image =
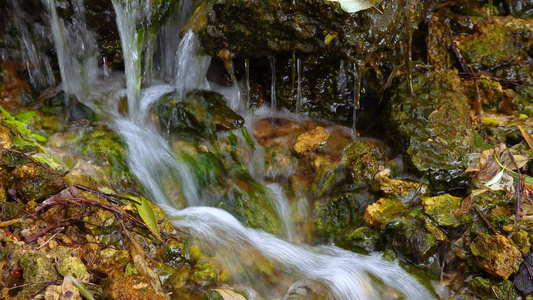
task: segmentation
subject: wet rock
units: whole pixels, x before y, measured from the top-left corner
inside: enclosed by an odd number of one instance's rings
[[[281,1],[232,1],[222,1],[204,0],[197,5],[185,29],[192,29],[199,35],[206,52],[215,57],[221,49],[227,49],[232,55],[247,58],[267,57],[282,52],[291,52],[295,50],[306,53],[327,53],[328,55],[346,58],[363,56],[367,53],[374,53],[384,48],[391,48],[407,38],[407,31],[397,24],[407,24],[404,2],[394,1],[383,7],[383,14],[371,9],[352,14],[343,12],[337,4],[311,1],[302,1],[297,4]],[[417,10],[415,14],[418,21],[424,19],[431,5],[430,1],[417,1],[416,6]],[[338,33],[329,45],[325,44],[324,39],[327,34]]]
[[[412,200],[416,195],[421,196],[425,196],[429,195],[429,188],[425,185],[419,183],[385,177],[381,179],[375,181],[372,186],[372,190],[387,198],[401,200],[406,203]]]
[[[385,157],[384,152],[378,144],[368,140],[357,140],[345,148],[342,160],[343,165],[349,168],[351,175],[355,182],[371,183],[375,175],[379,170],[379,166]]]
[[[464,172],[468,163],[467,159],[468,155],[474,148],[474,130],[470,118],[470,109],[467,98],[462,92],[461,82],[455,71],[443,71],[425,74],[413,74],[413,96],[408,90],[406,79],[402,78],[400,85],[394,91],[386,110],[385,116],[393,129],[391,134],[402,139],[395,139],[394,143],[405,142],[406,152],[406,162],[420,173],[426,173],[433,188],[440,190],[467,183],[468,179]]]
[[[228,299],[241,300],[245,300],[248,298],[239,293],[234,290],[226,289],[217,289],[215,290],[211,290],[206,292],[203,297],[202,300],[221,300]]]
[[[329,133],[325,131],[323,127],[318,126],[314,129],[310,131],[301,134],[297,137],[296,142],[294,146],[294,151],[299,154],[305,156],[309,155],[320,147],[325,145],[330,135]]]
[[[471,252],[475,259],[478,266],[490,274],[496,276],[500,277],[506,280],[509,276],[518,271],[520,264],[523,260],[520,251],[510,243],[508,239],[501,235],[493,236],[481,233],[475,238],[470,245]]]
[[[384,198],[380,198],[377,202],[368,206],[367,207],[364,213],[364,220],[370,227],[378,229],[384,229],[388,222],[403,215],[404,213],[404,205],[403,201]]]
[[[125,299],[129,300],[146,298],[146,295],[150,295],[150,299],[159,300],[167,299],[167,297],[160,295],[158,291],[154,291],[151,284],[139,276],[129,276],[122,273],[112,273],[103,283],[104,297],[111,299]]]
[[[317,280],[308,279],[303,279],[292,284],[286,294],[284,299],[289,300],[313,300],[328,299],[333,297],[324,282]]]
[[[318,215],[315,221],[317,228],[323,232],[336,238],[342,240],[347,230],[354,229],[363,225],[363,208],[373,200],[372,196],[364,191],[351,191],[353,192],[340,193],[331,197],[326,203],[317,203],[317,213]]]
[[[287,136],[292,136],[305,130],[305,125],[299,122],[283,118],[264,118],[255,122],[254,127],[254,136],[258,141],[260,145],[265,146],[270,146],[279,145],[284,146],[289,143],[279,143],[284,140],[280,139]],[[289,146],[285,147],[289,149]]]
[[[224,131],[241,128],[244,123],[244,119],[228,107],[224,98],[221,94],[212,91],[196,90],[187,94],[185,99],[178,99],[175,93],[168,94],[162,97],[159,102],[157,110],[160,123],[163,128],[170,132],[178,134],[190,133],[195,134],[201,134],[208,138],[217,131]]]
[[[456,210],[460,208],[461,204],[462,198],[452,196],[448,194],[444,194],[439,196],[422,198],[422,204],[424,207],[424,211],[440,226],[458,227],[467,223],[471,222],[473,218],[471,214],[466,214],[460,215],[455,213]]]
[[[265,148],[265,165],[267,176],[270,178],[285,178],[292,175],[296,171],[297,159],[292,154],[290,150],[280,146],[274,146]]]
[[[511,240],[515,247],[519,249],[523,256],[527,256],[530,252],[531,248],[531,243],[529,239],[529,233],[525,231],[521,230],[513,233],[511,237]]]
[[[432,235],[420,227],[416,222],[404,220],[390,224],[387,229],[392,235],[391,247],[398,256],[405,261],[411,262],[416,265],[423,265],[428,266],[435,262],[434,257],[437,252],[437,244]]]
[[[12,186],[25,201],[36,201],[57,193],[66,187],[61,174],[55,173],[48,170],[41,166],[33,164],[27,164],[16,168],[11,173],[11,180]]]
[[[97,271],[104,273],[111,273],[112,270],[122,270],[127,264],[131,259],[128,251],[124,250],[119,250],[111,248],[106,248],[100,250],[97,254],[96,260],[95,260],[93,265],[91,265],[91,269]]]

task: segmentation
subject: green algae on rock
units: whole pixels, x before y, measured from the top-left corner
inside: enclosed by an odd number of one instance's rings
[[[369,184],[373,181],[375,175],[379,170],[380,163],[382,163],[385,157],[384,152],[379,145],[369,140],[358,140],[355,141],[344,149],[344,154],[342,160],[343,165],[350,169],[350,172],[354,182],[363,182]]]
[[[452,196],[448,194],[443,194],[443,195],[432,197],[426,197],[422,198],[422,204],[424,207],[424,211],[440,226],[453,227],[457,227],[465,224],[471,222],[473,218],[471,214],[457,215],[455,213],[456,210],[460,208],[461,204],[462,198]]]
[[[406,149],[406,159],[409,165],[422,174],[426,174],[433,188],[439,190],[466,184],[468,180],[468,175],[464,173],[468,163],[467,156],[475,150],[474,137],[474,128],[471,123],[468,99],[462,91],[461,82],[456,71],[447,70],[439,72],[419,73],[413,75],[413,95],[408,91],[406,78],[402,78],[400,85],[395,90],[387,106],[385,117],[387,121],[391,126],[391,132],[395,137],[398,132],[402,138],[392,141],[396,144],[403,144]]]

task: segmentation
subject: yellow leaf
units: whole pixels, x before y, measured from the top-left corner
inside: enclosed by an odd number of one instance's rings
[[[329,45],[334,38],[338,36],[338,34],[339,33],[335,32],[331,34],[328,34],[325,38],[325,44],[329,46]]]

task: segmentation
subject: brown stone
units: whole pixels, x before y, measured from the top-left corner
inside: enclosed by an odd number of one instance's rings
[[[295,152],[301,155],[307,156],[309,155],[321,146],[325,145],[326,141],[327,141],[330,135],[329,133],[325,131],[323,127],[318,126],[314,129],[310,131],[300,134],[297,138],[294,148]]]
[[[476,260],[478,266],[490,274],[501,277],[505,280],[511,275],[518,271],[521,262],[523,261],[521,253],[517,248],[513,246],[507,238],[502,235],[491,235],[480,233],[474,240],[470,246],[472,253]]]

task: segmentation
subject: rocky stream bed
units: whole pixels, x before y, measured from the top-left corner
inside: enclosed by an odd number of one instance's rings
[[[194,34],[201,57],[193,56],[195,62],[209,61],[206,81],[183,92],[179,84],[162,88],[144,116],[141,109],[135,114],[167,139],[172,156],[189,171],[201,204],[226,210],[247,227],[261,230],[298,245],[333,245],[363,255],[378,253],[385,261],[396,262],[438,299],[530,299],[533,292],[533,88],[533,3],[528,0],[461,1],[399,0],[372,1],[375,7],[354,13],[344,12],[338,3],[325,1],[129,0],[146,3],[152,11],[138,19],[134,29],[143,62],[138,82],[146,95],[151,87],[179,78],[179,66],[169,67],[180,41]],[[52,1],[66,35],[78,36],[63,55],[72,57],[81,78],[76,89],[68,90],[56,41],[52,37],[53,22],[49,2],[5,0],[0,7],[0,175],[0,299],[337,299],[326,283],[315,278],[300,279],[259,255],[254,247],[237,254],[243,259],[238,270],[219,260],[225,251],[206,246],[192,233],[175,225],[176,217],[165,215],[166,203],[153,204],[154,193],[135,169],[131,142],[113,119],[132,113],[131,92],[125,92],[128,69],[127,54],[115,20],[116,0]],[[158,184],[177,210],[192,206],[187,184],[175,179],[185,174],[156,171]],[[374,276],[370,281],[378,299],[403,299],[408,296]],[[98,56],[99,75],[88,76],[89,54]],[[239,279],[249,277],[265,283],[262,291]],[[149,156],[158,157],[157,145],[147,138]],[[175,47],[169,59],[164,47]]]

